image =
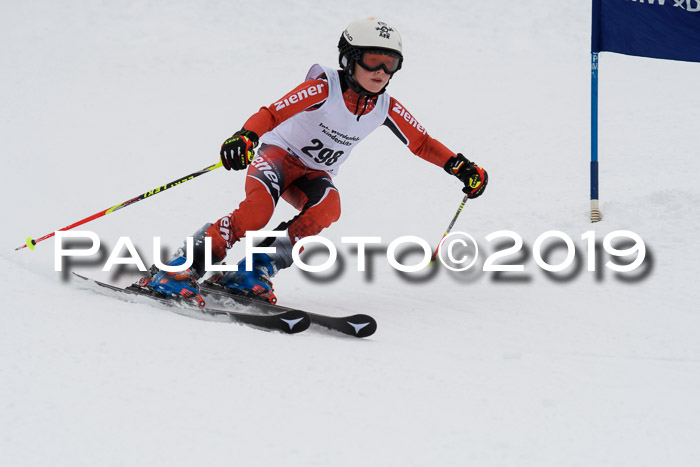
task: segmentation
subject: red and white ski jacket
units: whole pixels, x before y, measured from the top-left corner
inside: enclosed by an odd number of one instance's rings
[[[347,157],[351,149],[376,128],[383,125],[388,127],[414,154],[442,168],[455,153],[430,136],[427,131],[399,101],[385,93],[374,97],[361,96],[347,86],[343,72],[315,65],[309,72],[305,81],[273,104],[263,107],[246,121],[243,128],[262,136],[261,142],[277,145],[296,155],[309,167],[326,171],[333,175],[337,174],[337,168]]]

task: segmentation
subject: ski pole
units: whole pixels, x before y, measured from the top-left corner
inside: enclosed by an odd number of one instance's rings
[[[444,240],[450,232],[469,198],[465,195],[456,212],[452,220],[443,236],[438,244],[431,258],[430,265],[434,264],[438,254],[441,245]]]
[[[179,185],[203,174],[216,169],[222,166],[222,161],[210,166],[164,185],[159,186],[138,196],[107,209],[96,213],[77,222],[58,230],[63,231],[70,230],[74,228],[133,204],[137,202],[151,197],[168,189]],[[36,244],[52,237],[55,235],[55,231],[35,240],[28,236],[25,244],[16,248],[15,251],[28,247],[29,249],[34,250]]]

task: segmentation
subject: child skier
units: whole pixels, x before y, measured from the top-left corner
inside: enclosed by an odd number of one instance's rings
[[[265,245],[277,248],[274,254],[253,254],[251,266],[242,261],[237,272],[227,272],[216,281],[234,292],[253,296],[275,303],[271,278],[281,269],[292,265],[292,246],[303,237],[317,235],[340,217],[340,198],[332,178],[357,144],[378,127],[385,125],[416,155],[443,168],[466,184],[462,191],[471,199],[483,194],[488,179],[486,171],[432,138],[405,107],[385,92],[388,82],[401,67],[403,59],[401,37],[395,28],[375,18],[353,21],[342,34],[338,45],[341,70],[314,65],[308,73],[305,81],[271,106],[262,108],[247,120],[241,129],[223,143],[220,154],[222,164],[228,170],[247,170],[245,197],[236,210],[212,224],[207,224],[195,233],[191,267],[178,273],[159,271],[147,285],[165,295],[201,298],[197,282],[205,273],[204,238],[211,237],[213,263],[222,263],[228,250],[249,231],[258,231],[266,226],[280,197],[300,211],[297,216],[277,227],[285,235],[264,240]],[[184,246],[170,259],[169,266],[183,265],[187,260]]]

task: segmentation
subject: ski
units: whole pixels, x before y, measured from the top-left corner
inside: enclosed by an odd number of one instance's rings
[[[312,324],[337,332],[350,336],[361,338],[370,336],[376,332],[377,326],[376,320],[370,316],[365,314],[357,314],[349,316],[337,317],[321,314],[313,313],[306,311]],[[209,280],[204,280],[200,285],[200,292],[205,298],[209,297],[213,297],[219,300],[231,300],[235,302],[258,310],[265,313],[272,313],[291,310],[293,309],[285,306],[273,304],[250,296],[237,293],[233,290],[216,283]]]
[[[301,333],[310,327],[310,317],[305,311],[289,308],[279,309],[271,314],[259,314],[247,313],[230,310],[222,310],[198,306],[195,302],[184,299],[167,298],[151,289],[134,284],[124,288],[101,282],[73,272],[73,275],[80,279],[116,293],[145,297],[171,307],[171,311],[193,317],[199,314],[218,319],[222,319],[260,329],[267,330],[275,330],[290,334]]]

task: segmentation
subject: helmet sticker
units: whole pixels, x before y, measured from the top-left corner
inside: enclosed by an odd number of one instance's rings
[[[389,33],[395,31],[386,23],[382,22],[378,22],[379,27],[375,28],[379,32],[379,36],[385,38],[389,39],[390,38],[390,34]]]

